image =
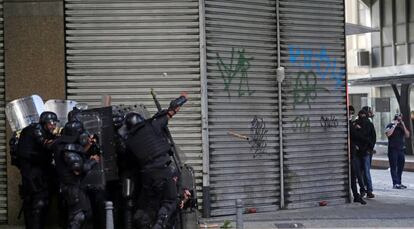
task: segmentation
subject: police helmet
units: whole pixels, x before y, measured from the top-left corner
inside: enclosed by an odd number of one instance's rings
[[[59,121],[56,114],[54,112],[48,111],[44,111],[46,112],[42,112],[39,119],[39,123],[41,124],[45,124],[49,123],[54,124],[58,122],[59,122]]]
[[[74,106],[73,110],[72,110],[69,112],[67,117],[69,122],[74,121],[80,121],[78,117],[78,113],[80,112],[80,109],[79,109],[75,107]]]
[[[113,115],[112,119],[114,127],[116,128],[120,128],[123,124],[125,117],[123,115],[119,114],[114,114],[116,115]]]
[[[139,113],[133,112],[131,112],[126,115],[125,120],[126,127],[129,129],[138,124],[140,124],[144,122],[145,120]]]
[[[84,127],[82,123],[83,122],[75,121],[71,121],[67,123],[66,123],[63,130],[63,134],[67,136],[78,136],[85,132]]]

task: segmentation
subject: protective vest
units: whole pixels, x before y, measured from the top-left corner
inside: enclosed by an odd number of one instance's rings
[[[36,123],[37,124],[32,124],[22,130],[17,147],[17,158],[30,162],[32,164],[37,164],[41,165],[46,164],[50,164],[52,159],[52,152],[44,147],[42,142],[46,139],[52,139],[52,136],[48,135],[43,129],[40,124]]]
[[[78,149],[74,149],[68,150],[68,147],[72,146],[76,146],[76,138],[69,136],[62,136],[58,141],[56,149],[54,156],[56,167],[60,183],[67,184],[80,184],[81,177],[74,174],[72,169],[67,160],[74,160],[71,158],[67,158],[67,152],[72,152],[79,155],[76,159],[79,160],[79,163],[83,163],[82,159],[80,155],[82,154],[81,150],[81,146],[79,145]]]
[[[169,143],[161,133],[161,130],[156,130],[152,124],[152,120],[145,121],[143,125],[136,129],[126,141],[126,146],[128,150],[134,154],[137,160],[140,167],[143,167],[153,162],[157,158],[167,155],[171,147]]]

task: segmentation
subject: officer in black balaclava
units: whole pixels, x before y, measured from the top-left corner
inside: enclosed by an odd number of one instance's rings
[[[66,124],[63,130],[63,134],[56,142],[54,149],[55,152],[54,157],[60,184],[60,190],[68,208],[68,229],[80,229],[85,223],[87,219],[91,217],[91,206],[90,201],[85,191],[81,186],[81,181],[86,175],[97,163],[100,159],[98,155],[89,156],[87,152],[92,146],[95,139],[91,138],[87,132],[85,131],[82,123],[78,121],[71,121]]]
[[[136,168],[138,169],[141,185],[137,209],[134,219],[138,228],[143,229],[150,228],[154,229],[171,228],[172,217],[177,209],[178,200],[177,197],[177,190],[172,170],[169,166],[171,162],[170,154],[171,150],[171,146],[165,135],[165,130],[169,119],[173,117],[180,108],[187,100],[187,94],[184,94],[171,102],[169,108],[158,113],[151,118],[146,120],[138,113],[130,113],[126,115],[126,125],[129,132],[126,142],[126,147],[127,153],[134,156],[137,164]]]
[[[40,116],[38,123],[34,123],[24,128],[21,132],[17,146],[17,156],[19,163],[19,167],[22,177],[21,195],[23,199],[23,210],[26,228],[31,229],[41,229],[45,227],[46,216],[47,212],[52,182],[51,174],[54,174],[54,168],[52,164],[53,154],[51,148],[56,137],[53,133],[56,127],[57,122],[59,122],[55,113],[51,112],[43,112]]]

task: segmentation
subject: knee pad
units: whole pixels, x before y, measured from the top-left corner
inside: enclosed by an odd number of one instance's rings
[[[159,214],[156,222],[152,229],[163,229],[167,228],[169,220],[169,216],[166,214]]]
[[[35,215],[40,215],[45,207],[47,206],[47,201],[42,200],[39,200],[35,201],[32,205],[32,213]]]
[[[134,215],[134,220],[137,225],[139,225],[139,228],[150,228],[150,224],[151,225],[153,220],[152,220],[150,215],[144,211],[142,210],[137,210],[135,214]]]
[[[84,223],[86,220],[86,216],[84,212],[82,211],[81,211],[77,213],[70,219],[69,228],[72,229],[77,229],[81,228]]]

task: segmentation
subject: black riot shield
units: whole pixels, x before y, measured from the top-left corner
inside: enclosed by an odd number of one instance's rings
[[[98,108],[83,110],[77,110],[75,114],[77,120],[81,121],[83,124],[85,129],[91,134],[97,136],[97,145],[101,155],[101,159],[99,165],[94,168],[83,180],[83,185],[90,188],[103,189],[108,181],[118,180],[118,170],[116,160],[116,155],[113,140],[112,110],[111,107],[101,107],[103,108]]]

